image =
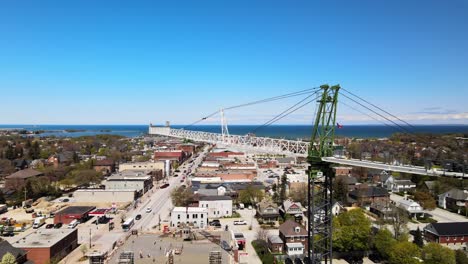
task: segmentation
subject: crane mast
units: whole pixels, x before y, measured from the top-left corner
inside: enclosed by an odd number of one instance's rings
[[[307,255],[312,263],[332,263],[332,201],[332,186],[334,173],[329,163],[322,161],[322,157],[329,157],[333,155],[333,151],[337,105],[338,97],[340,86],[336,85],[331,87],[323,84],[320,88],[323,93],[318,101],[318,106],[307,159],[309,164],[308,172],[308,208],[307,212],[308,220],[308,232]]]

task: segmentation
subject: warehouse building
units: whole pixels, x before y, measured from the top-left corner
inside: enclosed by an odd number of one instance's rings
[[[59,223],[68,224],[74,220],[76,219],[80,221],[81,223],[84,222],[90,218],[89,213],[95,209],[97,207],[93,206],[70,206],[56,213],[55,212],[54,220],[54,224]]]
[[[63,228],[59,229],[39,229],[12,244],[15,247],[26,251],[28,260],[36,264],[40,264],[51,263],[51,260],[58,261],[66,256],[78,246],[78,240],[77,229],[70,229]]]

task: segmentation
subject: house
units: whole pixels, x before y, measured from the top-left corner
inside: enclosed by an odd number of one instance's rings
[[[350,176],[352,172],[352,167],[343,166],[339,166],[337,167],[333,167],[333,169],[336,177],[337,176]]]
[[[176,227],[182,224],[186,224],[198,228],[205,228],[208,223],[208,209],[200,207],[174,207],[171,213],[171,226]]]
[[[257,205],[256,214],[257,218],[262,221],[268,223],[277,221],[279,216],[279,211],[277,206],[272,201],[268,200],[263,200]]]
[[[12,161],[14,167],[18,170],[23,170],[28,167],[28,161],[24,159],[15,159],[14,161],[13,159],[13,163]]]
[[[1,240],[0,243],[0,261],[6,253],[9,253],[13,255],[15,257],[16,261],[17,264],[22,264],[26,262],[27,260],[27,253],[25,250],[18,248],[12,246],[9,242],[5,240]]]
[[[286,254],[289,256],[303,255],[304,253],[304,245],[301,243],[286,243]]]
[[[292,220],[288,220],[279,226],[279,236],[282,240],[284,244],[283,243],[283,247],[287,250],[287,244],[290,243],[301,243],[305,249],[306,248],[308,247],[308,243],[307,239],[308,233],[305,227],[296,222]]]
[[[386,180],[382,183],[382,187],[385,187],[388,191],[397,192],[401,192],[408,191],[412,189],[416,188],[416,184],[412,182],[409,180],[397,180],[391,175],[389,175]]]
[[[208,216],[210,219],[213,218],[229,217],[232,216],[232,198],[229,196],[219,195],[215,195],[217,196],[201,196],[199,199],[199,207],[206,208],[207,208],[208,212]]]
[[[272,253],[282,253],[283,251],[283,246],[284,244],[282,239],[277,235],[270,235],[267,240],[268,246],[268,247]]]
[[[460,212],[461,208],[465,208],[468,204],[468,191],[466,190],[462,190],[454,188],[438,196],[438,203],[439,207],[441,207],[445,209],[449,209],[458,211],[459,214]]]
[[[97,172],[101,172],[105,175],[108,175],[115,172],[116,168],[116,164],[114,160],[112,159],[104,159],[102,160],[98,160],[93,163],[93,167]]]
[[[403,199],[405,200],[400,200],[396,206],[402,209],[406,212],[407,212],[410,217],[424,216],[424,212],[422,206],[418,203],[410,199]]]
[[[360,205],[360,206],[365,205],[369,205],[373,203],[378,202],[389,203],[390,200],[389,197],[390,196],[387,190],[383,188],[379,187],[371,186],[363,186],[348,193],[348,200],[350,203]]]
[[[333,205],[331,211],[332,209],[332,215],[336,216],[340,214],[341,212],[345,210],[345,209],[341,203],[339,202],[335,202]]]
[[[358,181],[355,176],[347,175],[345,176],[336,176],[335,182],[339,182],[340,181],[347,186],[347,190],[350,191],[354,190],[355,189],[358,182]]]
[[[294,216],[298,214],[302,215],[302,206],[300,202],[295,202],[289,199],[283,202],[282,210],[284,214],[294,215],[292,216]]]
[[[468,242],[468,222],[449,222],[445,223],[432,223],[427,225],[424,229],[424,234],[426,241],[433,242],[441,244],[451,245],[455,245],[459,244],[463,245]]]
[[[26,168],[28,169],[21,170],[14,173],[10,175],[5,177],[5,188],[8,189],[15,190],[19,190],[25,186],[27,180],[31,178],[36,178],[44,176],[44,173],[41,172],[30,168]]]
[[[283,158],[276,158],[276,159],[278,166],[283,167],[289,167],[296,164],[296,159],[293,157],[285,157]]]
[[[391,220],[393,217],[393,207],[391,204],[383,202],[375,202],[370,205],[370,212],[375,214],[380,218],[384,220]]]
[[[424,183],[422,187],[424,190],[432,195],[433,195],[437,194],[435,193],[436,181],[424,181]]]

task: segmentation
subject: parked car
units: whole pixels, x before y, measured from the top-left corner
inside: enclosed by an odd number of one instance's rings
[[[149,208],[146,208],[145,212],[148,213],[152,212],[152,208],[148,207]]]
[[[237,220],[232,224],[237,225],[247,225],[247,222],[244,220]]]
[[[168,187],[169,185],[169,183],[166,183],[160,186],[162,187],[159,188],[163,189]]]
[[[55,229],[58,229],[62,227],[63,225],[60,221],[58,224],[57,222],[54,226]]]
[[[137,214],[139,215],[136,215],[135,220],[140,220],[142,218],[141,214]],[[147,208],[147,210],[150,209],[152,208]]]
[[[47,229],[52,229],[54,226],[54,224],[48,224],[44,227]]]
[[[210,225],[216,223],[220,223],[220,220],[216,219],[213,220],[209,222]]]

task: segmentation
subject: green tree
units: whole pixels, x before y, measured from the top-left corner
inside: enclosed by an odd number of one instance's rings
[[[30,149],[29,150],[29,157],[34,160],[40,158],[40,154],[41,152],[38,140],[34,141]]]
[[[284,174],[281,176],[280,187],[280,191],[279,195],[280,203],[281,203],[286,200],[286,196],[287,182],[287,178],[286,174]]]
[[[1,260],[1,264],[16,264],[17,262],[15,257],[12,253],[8,252],[5,254],[4,254]]]
[[[455,252],[452,250],[439,244],[431,242],[424,246],[423,250],[422,251],[423,260],[428,264],[454,264],[456,263]]]
[[[417,245],[414,244],[410,242],[404,241],[403,242],[399,242],[392,246],[392,247],[389,252],[389,263],[392,264],[419,264],[420,262],[418,258],[420,258],[421,254],[420,250]]]
[[[415,234],[413,242],[415,244],[419,247],[422,248],[424,245],[423,236],[422,238],[422,233],[419,227],[418,227]]]
[[[360,251],[369,249],[369,243],[371,231],[371,224],[370,220],[366,217],[361,209],[354,209],[339,215],[333,219],[333,246],[335,250],[342,252],[356,251]]]
[[[466,253],[464,252],[466,251],[460,250],[456,250],[455,253],[456,263],[459,264],[468,264],[468,257]]]
[[[392,234],[388,229],[384,228],[380,229],[374,238],[374,245],[377,250],[384,259],[388,259],[389,257],[389,253],[391,249],[397,242],[394,238]]]
[[[246,189],[239,192],[239,197],[238,199],[241,203],[250,204],[252,205],[259,202],[263,199],[264,195],[263,191],[259,189],[255,188],[251,185],[248,185]]]
[[[338,201],[342,202],[346,201],[348,193],[348,188],[346,184],[342,178],[339,178],[334,182],[333,187],[333,195],[335,200]]]
[[[436,202],[432,195],[426,192],[417,191],[414,195],[414,200],[418,201],[424,209],[431,210],[435,209],[436,207]]]

